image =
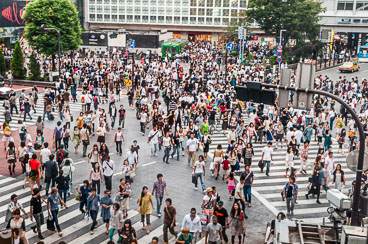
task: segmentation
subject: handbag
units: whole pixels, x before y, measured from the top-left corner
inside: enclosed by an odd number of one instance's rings
[[[192,175],[192,183],[196,185],[198,181],[198,179],[197,175]]]
[[[131,171],[129,175],[130,179],[133,179],[136,175],[137,174],[133,171]]]
[[[54,219],[53,219],[49,214],[46,223],[47,221],[47,229],[51,231],[55,231]]]
[[[258,163],[258,167],[261,168],[262,171],[264,167],[264,163],[263,160],[260,160]]]
[[[78,193],[75,198],[77,201],[80,201],[81,195],[82,194]]]

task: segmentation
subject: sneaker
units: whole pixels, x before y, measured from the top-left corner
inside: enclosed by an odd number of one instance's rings
[[[320,204],[322,203],[318,200],[317,199],[316,203]]]
[[[294,212],[292,210],[291,213],[292,217],[294,214]]]
[[[248,206],[249,207],[253,206],[252,205],[249,201]]]
[[[58,233],[61,238],[63,235],[63,234],[60,230]]]
[[[309,198],[308,194],[305,194],[306,199],[310,199]]]
[[[94,231],[90,231],[90,234],[93,235],[94,233]]]
[[[161,214],[158,214],[158,217],[161,218]]]
[[[195,190],[198,190],[197,186],[196,188],[195,186]]]

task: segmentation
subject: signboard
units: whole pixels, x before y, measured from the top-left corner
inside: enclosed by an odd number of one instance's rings
[[[276,61],[279,63],[283,62],[282,61],[282,58],[280,57],[278,57]]]
[[[8,0],[0,0],[0,14],[1,12],[0,21],[0,27],[20,27],[25,25],[23,20],[22,18],[26,4],[32,1],[28,0],[24,1]]]
[[[282,45],[278,45],[277,47],[277,51],[280,52],[282,52]]]
[[[244,38],[244,28],[240,27],[238,29],[238,38],[239,40],[243,40]]]
[[[82,33],[83,46],[107,46],[108,44],[108,39],[106,34],[104,33]]]
[[[133,40],[130,41],[130,46],[131,48],[135,48],[135,41]]]
[[[228,51],[232,51],[234,48],[234,44],[232,42],[228,42],[230,43],[227,43],[226,47]]]

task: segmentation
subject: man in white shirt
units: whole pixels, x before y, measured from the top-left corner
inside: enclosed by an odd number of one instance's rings
[[[328,155],[325,160],[325,175],[324,173],[325,181],[325,186],[327,187],[329,183],[330,179],[335,168],[335,165],[333,156],[333,152],[331,151],[327,153],[329,154]]]
[[[147,115],[145,111],[141,111],[140,116],[140,122],[141,132],[144,137],[145,134],[145,128],[147,119]]]
[[[294,133],[297,144],[298,145],[300,145],[301,141],[301,140],[303,137],[303,132],[299,129],[301,128],[296,129],[295,127],[294,129]]]
[[[44,170],[45,166],[44,168],[45,163],[49,160],[49,155],[50,157],[51,153],[50,149],[48,149],[48,144],[49,146],[48,142],[46,142],[44,143],[44,147],[40,152],[40,158],[42,165],[42,170]]]
[[[148,139],[147,143],[151,144],[150,145],[151,152],[151,156],[157,156],[157,152],[159,147],[159,140],[160,134],[158,130],[157,131],[157,126],[155,125],[148,135]]]
[[[261,159],[266,166],[266,175],[269,176],[270,169],[270,165],[272,160],[273,155],[272,142],[268,142],[267,144],[268,145],[264,147],[262,151],[262,155]]]
[[[103,172],[105,184],[106,190],[110,191],[111,193],[112,187],[112,177],[114,172],[115,166],[114,162],[111,159],[110,161],[110,156],[107,156],[105,161],[103,163]]]
[[[180,229],[188,228],[190,233],[192,234],[194,241],[194,243],[196,243],[197,233],[199,233],[199,239],[201,239],[202,228],[200,218],[196,213],[196,209],[194,208],[192,208],[190,212],[190,214],[185,215],[185,216],[182,223],[182,228]]]
[[[235,127],[231,127],[231,131],[227,133],[229,134],[228,135],[227,140],[228,138],[228,143],[230,146],[231,142],[232,141],[238,141],[236,140],[237,138],[237,134],[235,130]]]
[[[187,140],[187,144],[188,158],[188,163],[189,165],[192,159],[192,163],[191,167],[194,167],[195,159],[196,161],[196,152],[198,151],[199,147],[199,143],[198,139],[194,138],[194,134],[193,132],[190,136],[190,139]]]
[[[294,136],[295,136],[295,134],[292,127],[289,127],[289,129],[286,134],[286,140],[287,146],[291,140],[291,137]]]

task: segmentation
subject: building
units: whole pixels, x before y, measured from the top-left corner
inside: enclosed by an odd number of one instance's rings
[[[180,38],[192,40],[197,40],[218,41],[221,35],[232,20],[236,20],[241,12],[245,10],[249,0],[86,0],[85,8],[86,12],[86,26],[88,30],[113,30],[122,29],[128,31],[134,31],[138,30],[142,32],[172,33],[172,38]]]

